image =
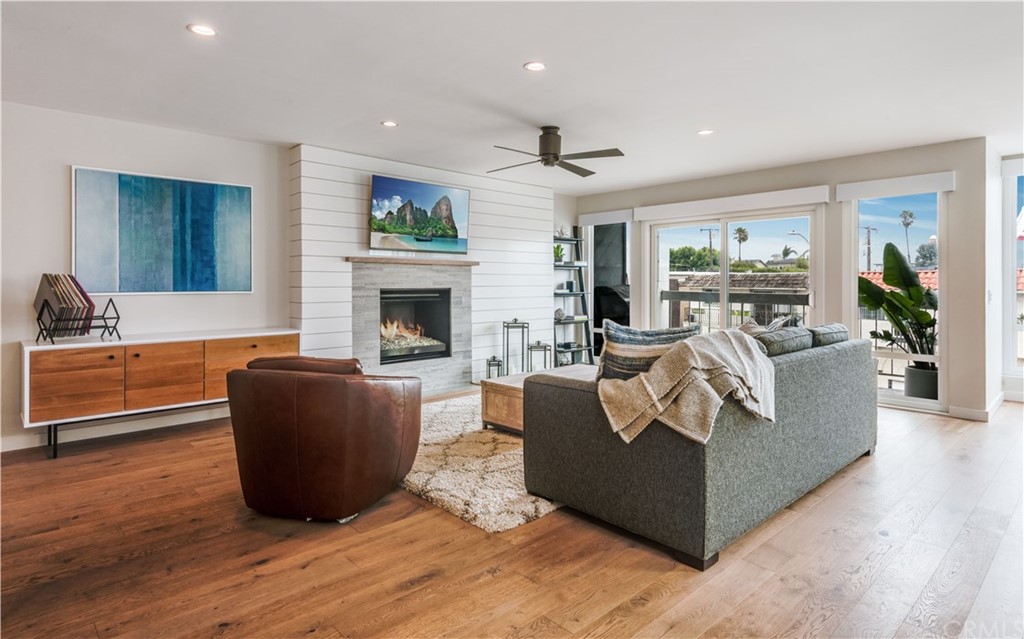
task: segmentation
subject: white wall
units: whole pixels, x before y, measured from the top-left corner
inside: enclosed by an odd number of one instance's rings
[[[563,226],[571,233],[574,226],[577,224],[576,197],[567,195],[554,194],[553,219],[553,230]]]
[[[472,270],[473,380],[485,376],[484,363],[489,356],[502,354],[502,320],[529,321],[531,340],[551,341],[553,328],[552,266],[553,194],[548,188],[402,163],[300,144],[291,150],[290,219],[291,324],[302,331],[302,352],[315,356],[352,357],[352,266],[344,257],[372,255],[480,261]],[[443,184],[470,190],[469,251],[465,256],[380,250],[369,251],[369,217],[372,174]],[[424,380],[425,393],[430,391],[429,380]]]
[[[949,197],[949,214],[940,294],[956,301],[941,324],[950,336],[949,351],[942,356],[949,370],[949,401],[951,414],[982,420],[999,398],[998,383],[990,379],[998,370],[993,361],[1001,361],[1002,331],[999,321],[986,316],[994,307],[988,304],[987,291],[992,289],[994,297],[1000,289],[1000,272],[988,263],[1000,264],[1001,250],[995,251],[989,231],[1001,223],[999,203],[991,201],[999,193],[989,189],[988,160],[991,153],[984,137],[966,140],[821,161],[577,198],[577,209],[580,214],[787,189],[949,171],[956,171],[956,189]],[[841,245],[843,240],[842,203],[834,202],[826,206],[824,228],[826,241],[825,288],[817,297],[824,306],[825,321],[842,321]]]
[[[6,450],[42,444],[46,437],[37,430],[26,433],[20,423],[20,340],[36,337],[32,305],[41,273],[71,271],[71,165],[76,165],[174,177],[249,185],[253,187],[253,292],[249,294],[176,294],[115,297],[122,319],[119,328],[122,334],[288,325],[287,284],[287,150],[279,147],[3,102],[2,111],[2,352],[2,448]],[[67,431],[66,440],[156,426],[173,421],[194,421],[209,414],[226,414],[222,409],[198,415],[129,420],[113,426],[91,427]]]

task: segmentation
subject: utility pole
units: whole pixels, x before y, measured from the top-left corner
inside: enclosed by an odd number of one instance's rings
[[[709,239],[709,271],[714,270],[713,247],[712,234],[719,230],[715,228],[701,228],[699,232],[704,232],[708,233]]]
[[[863,227],[867,233],[866,239],[867,255],[867,271],[872,271],[871,250],[871,235],[872,231],[878,232],[878,229],[870,226]]]

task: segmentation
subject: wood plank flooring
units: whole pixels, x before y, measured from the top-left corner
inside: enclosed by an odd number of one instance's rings
[[[1007,403],[988,424],[881,408],[877,455],[864,457],[724,550],[717,565],[703,573],[677,563],[641,539],[566,509],[505,533],[490,535],[399,489],[348,525],[272,519],[247,510],[241,498],[229,423],[225,420],[65,445],[60,459],[47,460],[41,449],[5,453],[2,458],[2,524],[0,528],[0,628],[4,638],[55,637],[507,637],[1020,637],[1024,634],[1022,578],[1022,502],[1024,427],[1021,404]]]

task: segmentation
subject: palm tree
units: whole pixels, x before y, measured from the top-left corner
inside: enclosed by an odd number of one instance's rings
[[[743,227],[737,227],[734,231],[734,238],[738,244],[738,261],[742,261],[742,244],[749,240],[749,232]]]
[[[797,253],[797,251],[789,246],[785,245],[782,250],[781,255],[784,260],[788,258],[789,256]]]
[[[910,256],[909,231],[909,227],[915,222],[915,212],[908,210],[903,210],[900,215],[900,224],[904,227],[906,240],[907,251],[906,255]]]

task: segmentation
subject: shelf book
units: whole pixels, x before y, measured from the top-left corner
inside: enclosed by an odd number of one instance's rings
[[[34,304],[39,332],[35,340],[45,339],[53,343],[54,338],[72,337],[88,335],[94,327],[101,327],[103,331],[102,336],[120,335],[116,327],[119,316],[112,299],[108,301],[101,316],[95,315],[97,305],[73,275],[62,273],[53,274],[45,273],[41,277]]]

